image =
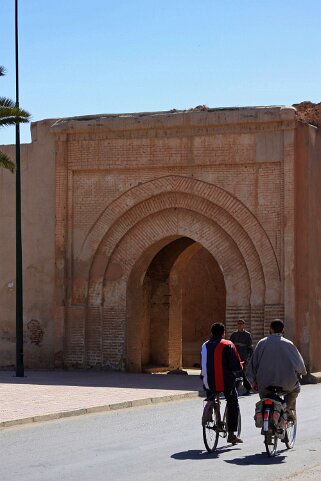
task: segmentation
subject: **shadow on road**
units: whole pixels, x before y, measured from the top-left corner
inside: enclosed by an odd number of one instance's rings
[[[264,452],[255,454],[251,455],[248,455],[232,459],[233,460],[224,460],[226,463],[233,464],[240,466],[245,465],[255,465],[259,466],[270,465],[277,465],[281,464],[285,462],[286,456],[282,455],[277,455],[274,457],[270,457]]]
[[[6,384],[51,385],[68,386],[101,387],[147,389],[193,391],[198,391],[200,396],[203,397],[203,389],[198,375],[172,375],[154,374],[132,373],[117,371],[96,371],[88,369],[89,370],[65,371],[60,370],[45,371],[47,370],[40,371],[26,370],[23,378],[16,377],[13,371],[0,371],[0,384]]]
[[[171,458],[178,460],[199,460],[213,458],[218,458],[218,457],[226,452],[237,449],[241,448],[225,447],[223,448],[219,448],[215,451],[212,453],[210,453],[204,450],[191,450],[179,452],[172,455],[171,454]]]

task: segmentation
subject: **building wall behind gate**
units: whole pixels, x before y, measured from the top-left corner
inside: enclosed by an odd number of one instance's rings
[[[320,248],[321,238],[321,202],[320,196],[321,174],[321,130],[314,127],[299,123],[296,132],[296,260],[296,334],[295,338],[300,347],[302,353],[311,372],[317,372],[321,370],[321,358],[320,354],[321,332],[321,252]]]
[[[55,144],[50,129],[53,121],[47,120],[32,127],[32,144],[21,145],[22,226],[24,301],[24,362],[27,367],[49,368],[62,361],[63,355],[61,349],[55,349],[55,339],[63,334],[56,331],[54,322],[55,304],[55,187],[56,183],[55,168]],[[15,255],[15,175],[8,171],[0,168],[0,324],[0,367],[13,367],[15,363],[16,336],[15,295],[16,286]],[[6,152],[15,161],[15,146],[0,146],[1,150]]]
[[[295,176],[300,172],[313,177],[306,182],[317,181],[310,172],[318,171],[319,134],[298,134],[298,125],[293,108],[265,107],[107,116],[42,121],[33,125],[33,143],[22,148],[22,156],[26,161],[25,184],[28,212],[36,212],[34,224],[25,217],[25,303],[26,365],[46,367],[59,366],[91,366],[121,369],[132,364],[138,371],[141,364],[140,316],[144,316],[142,288],[144,276],[153,258],[170,242],[181,237],[187,237],[204,247],[220,266],[226,287],[226,326],[230,334],[238,317],[246,318],[256,340],[267,333],[270,320],[276,317],[287,318],[287,336],[303,346],[306,359],[313,357],[314,369],[319,365],[317,348],[310,346],[295,323],[296,312],[304,316],[303,329],[307,324],[316,339],[319,331],[318,322],[308,316],[317,317],[319,296],[312,253],[316,251],[318,228],[311,217],[306,221],[295,191],[303,193],[313,211],[318,213],[317,199]],[[14,318],[9,284],[14,276],[10,241],[14,226],[11,213],[5,245],[9,247],[0,252],[1,284],[0,296],[1,348],[1,365],[14,365]],[[308,306],[302,298],[305,287],[302,278],[308,278],[310,270],[314,274]],[[309,273],[302,259],[302,251],[312,245]],[[309,229],[309,239],[299,235],[300,225]],[[0,193],[10,199],[8,182]],[[1,212],[1,227],[6,223],[6,212]],[[1,172],[0,182],[9,174]],[[298,159],[307,159],[303,168]],[[130,345],[131,334],[137,340]]]

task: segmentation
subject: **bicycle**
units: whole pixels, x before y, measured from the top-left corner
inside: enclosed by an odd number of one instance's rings
[[[227,418],[228,412],[226,403],[222,418],[221,413],[221,404],[220,393],[218,392],[212,394],[209,398],[205,399],[202,419],[203,431],[203,439],[207,452],[214,452],[217,448],[219,437],[226,438],[228,433],[227,424]],[[241,433],[241,415],[239,409],[237,431],[237,436],[239,437]]]
[[[271,398],[266,398],[262,400],[262,420],[263,424],[261,434],[264,435],[264,442],[267,453],[269,457],[274,457],[277,452],[278,439],[285,443],[287,449],[292,449],[295,443],[296,438],[297,424],[296,419],[288,419],[286,411],[286,404],[283,396],[282,395],[282,388],[277,386],[272,386],[267,389],[272,392]]]

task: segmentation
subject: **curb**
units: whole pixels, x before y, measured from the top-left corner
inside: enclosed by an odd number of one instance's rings
[[[40,422],[43,422],[61,419],[69,417],[79,416],[89,414],[96,414],[116,410],[142,406],[146,405],[163,403],[164,402],[170,402],[182,399],[194,398],[203,396],[203,391],[191,391],[188,392],[157,397],[139,399],[131,401],[126,401],[118,403],[113,403],[105,405],[79,409],[34,416],[30,417],[11,420],[0,422],[0,429],[14,426],[23,425]]]

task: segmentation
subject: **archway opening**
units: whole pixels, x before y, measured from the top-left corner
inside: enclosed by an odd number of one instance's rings
[[[169,243],[156,254],[148,267],[143,283],[144,311],[142,331],[141,358],[143,366],[164,367],[172,369],[184,367],[195,367],[199,365],[199,354],[201,345],[208,336],[210,327],[213,322],[225,321],[226,301],[226,292],[223,274],[218,264],[210,253],[198,243],[187,237],[182,237]]]
[[[226,291],[223,274],[218,264],[211,254],[204,248],[197,243],[188,259],[179,266],[178,282],[181,286],[182,292],[182,363],[183,367],[198,367],[200,362],[200,348],[203,342],[209,337],[211,325],[215,322],[221,322],[225,323],[226,309]]]

